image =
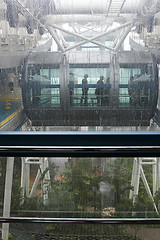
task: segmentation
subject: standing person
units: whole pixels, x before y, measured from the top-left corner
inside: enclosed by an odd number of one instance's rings
[[[88,74],[86,74],[85,73],[84,78],[82,81],[82,93],[81,100],[81,104],[83,104],[83,100],[84,100],[84,104],[87,105],[88,99],[88,92],[89,88],[87,87],[88,81],[87,82]]]
[[[9,80],[8,86],[10,94],[11,93],[13,93],[14,83],[16,80],[16,78],[14,74],[10,68],[8,75],[8,82]]]
[[[110,85],[109,87],[110,83],[110,78],[108,77],[105,84],[106,85],[104,89],[103,96],[104,97],[103,100],[103,105],[105,106],[109,106],[109,102],[110,92]]]
[[[31,73],[33,74],[32,77],[33,75],[32,86],[32,101],[33,105],[38,106],[40,104],[41,96],[41,83],[40,85],[41,80],[41,76],[36,73],[38,72],[34,71]]]
[[[103,104],[103,99],[104,87],[104,83],[103,79],[104,81],[104,76],[100,76],[100,78],[97,82],[97,87],[95,91],[95,93],[97,97],[97,104],[100,106],[104,105]]]
[[[73,102],[74,98],[74,73],[70,72],[69,75],[69,90],[70,104],[72,107],[74,100]]]

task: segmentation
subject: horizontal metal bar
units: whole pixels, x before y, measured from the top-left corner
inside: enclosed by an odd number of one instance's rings
[[[46,223],[71,224],[75,223],[73,224],[146,224],[144,225],[153,224],[160,224],[160,218],[37,218],[31,217],[33,218],[25,217],[10,217],[8,218],[0,217],[0,222],[3,223]]]
[[[69,132],[65,132],[0,132],[0,156],[62,156],[70,157],[75,156],[85,156],[83,157],[92,156],[98,157],[111,156],[121,156],[125,157],[129,156],[158,157],[160,156],[160,132]]]
[[[52,156],[60,157],[64,156],[68,157],[77,156],[85,156],[83,157],[92,156],[96,157],[111,156],[142,156],[147,157],[156,156],[156,157],[160,156],[160,146],[145,146],[147,147],[139,146],[134,146],[136,147],[130,146],[125,147],[123,146],[120,147],[116,146],[104,146],[100,147],[94,146],[90,147],[82,146],[77,147],[73,146],[68,147],[58,146],[53,146],[55,147],[49,146],[17,146],[19,147],[13,146],[0,146],[0,156],[49,156],[54,157]]]

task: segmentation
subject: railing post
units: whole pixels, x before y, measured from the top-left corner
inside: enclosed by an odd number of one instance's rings
[[[3,211],[3,217],[5,218],[10,217],[11,198],[12,188],[13,174],[14,158],[15,157],[7,157],[6,175],[5,184],[4,202]],[[4,240],[8,240],[9,228],[9,223],[3,223],[2,228],[2,239]]]

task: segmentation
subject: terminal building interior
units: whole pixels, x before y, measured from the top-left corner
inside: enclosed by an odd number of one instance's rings
[[[160,213],[160,142],[152,143],[140,153],[129,154],[122,138],[130,133],[130,151],[137,144],[131,134],[138,136],[143,135],[145,140],[145,136],[155,135],[158,140],[160,124],[160,0],[154,0],[58,0],[0,0],[0,146],[0,204],[1,208],[0,223],[0,236],[2,240],[15,239],[43,239],[84,240],[120,239],[155,240],[159,239],[160,231],[159,221]],[[21,146],[34,146],[32,150],[37,151],[39,142],[24,142],[33,135],[42,140],[43,154],[29,153]],[[57,154],[60,138],[67,154]],[[52,147],[47,151],[47,134],[54,138]],[[120,148],[124,145],[124,149],[110,153],[106,146]],[[157,220],[156,225],[148,221],[147,225],[141,224],[152,218]],[[114,147],[109,142],[114,134],[116,143]],[[88,143],[84,142],[80,136],[91,137]],[[9,155],[4,154],[5,146],[10,146]],[[80,152],[83,146],[88,147],[85,155]],[[147,155],[153,146],[156,151]],[[76,142],[69,140],[72,133]],[[96,135],[97,139],[91,147],[89,142],[93,142]],[[73,145],[77,149],[68,152]],[[141,140],[140,149],[145,145]],[[136,223],[135,219],[139,219],[140,223]],[[5,135],[9,140],[6,144]],[[17,139],[22,139],[21,145]],[[122,139],[118,140],[121,133]]]

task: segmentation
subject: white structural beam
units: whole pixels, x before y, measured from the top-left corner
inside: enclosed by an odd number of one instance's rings
[[[133,25],[133,21],[129,21],[131,22],[128,22],[119,26],[102,33],[98,35],[91,38],[90,38],[83,36],[80,34],[75,33],[65,29],[64,28],[54,24],[49,25],[55,29],[58,29],[63,32],[65,32],[69,34],[79,38],[84,39],[84,41],[82,41],[72,46],[65,49],[65,52],[82,45],[88,42],[91,42],[95,44],[103,47],[112,51],[115,51],[115,49],[111,47],[105,46],[107,45],[100,43],[102,42],[96,41],[94,40],[110,34],[114,32],[118,31],[123,28],[127,27],[127,32],[130,27],[130,30]],[[118,50],[118,47],[117,48]]]
[[[159,189],[160,187],[160,158],[157,158],[157,180],[158,178],[157,183],[157,189]]]
[[[62,52],[63,53],[65,53],[65,50],[62,43],[58,37],[56,33],[55,29],[52,28],[48,26],[47,29],[57,44]]]
[[[10,217],[11,198],[12,189],[13,175],[14,159],[14,157],[7,157],[6,175],[5,184],[4,202],[3,211],[3,217],[6,218]],[[2,239],[4,240],[8,240],[9,228],[9,223],[3,223],[2,226]]]
[[[133,204],[135,204],[137,200],[139,189],[140,173],[140,160],[141,162],[140,158],[136,158],[135,161],[134,169],[133,178],[132,187],[134,187],[133,194]]]
[[[116,45],[114,49],[116,53],[116,51],[118,51],[121,45],[129,33],[133,26],[133,24],[129,25],[127,28],[126,26],[126,30],[125,28],[118,40]]]
[[[21,206],[24,202],[25,190],[25,159],[23,156],[21,159],[21,197],[22,195],[21,200],[21,204],[20,202]]]
[[[159,158],[135,158],[134,160],[133,167],[131,183],[131,187],[134,188],[130,190],[129,198],[132,199],[133,199],[133,204],[137,203],[136,202],[136,198],[138,197],[139,191],[139,183],[140,177],[141,177],[147,193],[152,202],[157,214],[159,215],[159,213],[156,205],[154,200],[154,196],[155,194],[158,190],[160,186],[160,163]],[[145,165],[150,165],[152,166],[152,170],[153,188],[153,194],[151,191],[145,175],[144,173],[143,166]]]
[[[41,177],[41,172],[39,168],[34,182],[31,190],[29,196],[29,198],[32,198],[36,190],[39,183],[39,181]]]
[[[155,192],[156,193],[158,189],[157,188],[157,181],[158,183],[157,175],[158,177],[157,172],[157,161],[156,164],[155,163],[152,167],[153,175],[153,196],[155,196]]]
[[[62,42],[64,47],[67,48],[69,45],[64,38],[61,32],[57,29],[56,30],[57,36],[59,36],[59,40],[60,38]]]
[[[47,204],[48,200],[48,193],[50,185],[50,177],[49,170],[48,159],[46,158],[42,158],[41,170],[43,174],[42,179],[42,188],[43,200],[44,204]]]
[[[50,184],[50,176],[49,171],[48,158],[40,158],[35,157],[31,158],[32,157],[28,157],[26,158],[22,158],[21,178],[22,197],[22,201],[21,204],[23,204],[25,196],[29,198],[31,198],[33,197],[38,185],[41,179],[42,191],[44,203],[45,204],[46,204],[48,199],[48,191]],[[38,164],[39,166],[36,177],[33,183],[31,190],[30,189],[30,166],[32,165],[36,165]]]
[[[141,174],[142,179],[146,190],[148,194],[148,195],[150,198],[152,202],[157,214],[159,215],[158,209],[157,208],[153,197],[150,189],[146,178],[143,170],[142,166],[140,166]]]

